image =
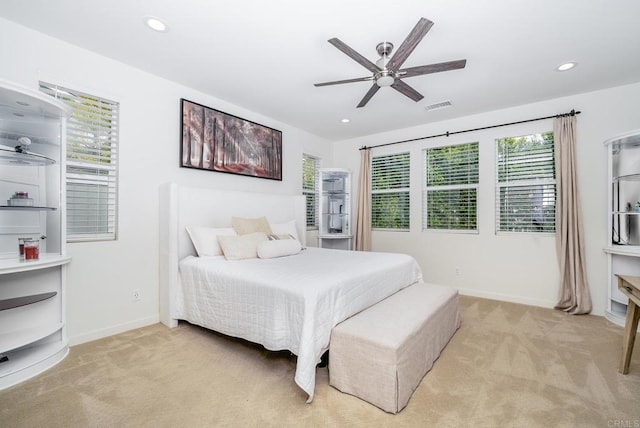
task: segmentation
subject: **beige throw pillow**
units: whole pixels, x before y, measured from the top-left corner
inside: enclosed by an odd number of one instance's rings
[[[243,235],[251,233],[259,232],[263,232],[267,235],[271,235],[272,233],[269,223],[266,217],[254,218],[244,218],[232,217],[232,225],[238,235]]]
[[[263,232],[256,232],[243,235],[231,236],[218,236],[218,241],[226,260],[240,260],[244,259],[257,258],[257,247],[260,242],[268,241],[267,235]]]

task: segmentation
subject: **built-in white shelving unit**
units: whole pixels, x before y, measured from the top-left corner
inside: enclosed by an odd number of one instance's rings
[[[628,298],[618,290],[617,274],[640,276],[640,129],[610,139],[604,142],[607,150],[609,184],[608,189],[608,227],[609,241],[604,250],[607,255],[608,263],[608,298],[605,316],[611,321],[624,327]]]
[[[70,260],[66,253],[64,178],[65,170],[65,130],[68,111],[65,106],[48,95],[0,80],[0,389],[4,389],[38,374],[62,360],[69,353],[65,321],[65,284],[66,266]],[[19,255],[18,237],[39,240],[40,252],[38,260],[25,260]],[[13,198],[18,192],[25,198],[17,201]]]
[[[319,227],[318,240],[318,247],[327,248],[350,250],[352,248],[351,217],[351,172],[345,169],[319,169],[320,201],[318,208]]]

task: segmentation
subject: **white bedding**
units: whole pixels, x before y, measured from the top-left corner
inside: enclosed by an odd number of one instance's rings
[[[289,350],[298,356],[295,381],[309,396],[309,403],[313,398],[315,383],[315,368],[323,353],[328,349],[331,329],[340,322],[422,278],[420,267],[412,257],[403,254],[363,252],[308,248],[296,255],[270,259],[226,260],[222,257],[187,257],[180,261],[180,284],[174,317],[232,336],[258,343],[271,350]]]

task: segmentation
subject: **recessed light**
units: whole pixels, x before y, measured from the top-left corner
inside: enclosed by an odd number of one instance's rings
[[[567,71],[577,66],[577,63],[575,62],[567,62],[560,65],[555,69],[558,71]]]
[[[150,16],[146,16],[144,19],[147,26],[153,30],[159,32],[168,32],[169,29],[166,23],[161,19],[156,17]]]
[[[346,118],[344,118],[340,121],[343,123],[349,123],[350,121],[350,119]]]

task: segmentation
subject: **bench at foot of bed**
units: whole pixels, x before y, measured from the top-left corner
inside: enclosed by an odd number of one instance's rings
[[[330,385],[341,391],[358,397],[390,413],[397,413],[405,407],[413,393],[460,325],[461,317],[458,307],[458,291],[448,286],[419,283],[408,287],[348,319],[334,327],[331,334],[329,367]]]

